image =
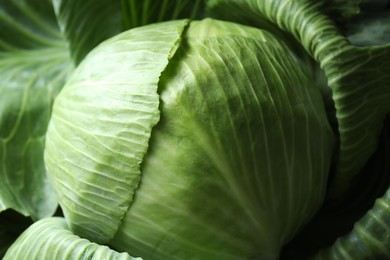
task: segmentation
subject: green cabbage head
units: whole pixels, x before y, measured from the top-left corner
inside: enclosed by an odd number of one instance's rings
[[[313,215],[323,203],[333,147],[333,134],[328,122],[318,85],[306,63],[283,43],[282,39],[266,31],[228,22],[207,19],[200,21],[178,20],[140,27],[120,34],[104,42],[91,52],[76,70],[55,101],[46,141],[45,160],[48,173],[53,182],[68,225],[75,234],[100,244],[109,244],[112,248],[148,259],[222,259],[277,258],[281,249]]]

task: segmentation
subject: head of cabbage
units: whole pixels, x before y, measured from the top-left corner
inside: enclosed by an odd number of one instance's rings
[[[134,255],[157,259],[188,259],[196,256],[204,259],[273,258],[278,256],[281,246],[293,236],[318,209],[324,198],[333,145],[333,134],[328,122],[318,86],[307,66],[279,39],[268,32],[237,24],[210,19],[199,21],[180,20],[150,25],[125,32],[107,41],[91,52],[78,68],[56,99],[47,135],[45,158],[48,173],[56,188],[60,205],[72,231],[76,234],[102,244],[107,243],[118,250],[130,252]]]

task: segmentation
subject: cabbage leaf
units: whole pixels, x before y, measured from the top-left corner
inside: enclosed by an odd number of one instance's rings
[[[113,260],[140,260],[140,258],[135,258],[126,253],[120,253],[113,250],[106,246],[99,245],[91,242],[86,239],[78,237],[72,233],[63,218],[54,217],[52,218],[46,218],[39,221],[30,226],[17,240],[10,248],[4,258],[4,260],[23,259],[54,259],[58,260],[77,259],[87,259],[98,260],[102,259]]]
[[[108,40],[92,51],[77,69],[55,101],[52,119],[48,129],[45,153],[45,159],[49,174],[58,194],[58,199],[71,228],[75,233],[100,243],[106,243],[112,239],[133,198],[133,194],[141,177],[139,166],[147,149],[151,131],[159,118],[159,98],[157,92],[159,78],[178,46],[180,37],[187,23],[185,20],[163,24],[164,26],[153,26],[137,28]]]
[[[1,1],[0,22],[0,140],[1,144],[0,153],[1,158],[0,179],[0,212],[9,209],[13,209],[22,214],[37,219],[52,215],[57,207],[57,203],[52,185],[47,181],[43,159],[43,153],[46,129],[50,117],[52,101],[73,69],[66,44],[58,29],[50,1]]]

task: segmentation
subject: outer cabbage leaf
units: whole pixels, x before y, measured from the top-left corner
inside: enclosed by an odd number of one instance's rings
[[[63,218],[46,218],[35,223],[26,230],[16,241],[10,248],[3,259],[6,260],[21,259],[54,259],[58,260],[79,259],[87,259],[98,260],[102,259],[113,260],[124,260],[141,259],[132,257],[126,253],[120,253],[113,250],[106,246],[99,245],[77,236],[72,233]]]
[[[300,229],[316,211],[323,202],[333,145],[333,134],[329,126],[320,93],[307,70],[307,66],[276,38],[265,31],[220,21],[206,20],[192,23],[185,31],[186,21],[156,24],[131,30],[104,42],[85,59],[56,100],[46,143],[45,160],[67,220],[73,231],[94,241],[110,243],[114,248],[151,259],[230,258],[266,257],[277,258],[281,247]]]
[[[0,1],[0,156],[1,160],[0,177],[0,212],[10,208],[15,210],[24,215],[37,219],[52,215],[56,209],[57,204],[53,188],[47,180],[43,160],[43,154],[45,134],[51,111],[51,106],[54,98],[62,86],[69,73],[73,68],[70,62],[67,46],[58,29],[50,1],[18,1]]]

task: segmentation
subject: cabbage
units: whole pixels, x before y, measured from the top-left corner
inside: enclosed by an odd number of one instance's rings
[[[47,21],[56,22],[44,45],[18,46],[16,50],[8,48],[13,39],[8,37],[2,47],[1,73],[21,86],[47,82],[42,89],[44,93],[56,87],[44,104],[49,117],[45,117],[36,150],[38,181],[30,184],[46,194],[42,204],[38,204],[23,193],[16,192],[18,177],[10,177],[14,166],[7,166],[0,175],[14,181],[15,185],[6,185],[0,196],[0,211],[10,208],[39,220],[28,228],[8,250],[5,259],[51,258],[158,259],[273,259],[297,257],[300,240],[306,241],[312,248],[300,256],[322,259],[369,258],[390,257],[389,192],[383,195],[389,180],[378,181],[386,171],[388,152],[386,117],[390,110],[389,91],[390,45],[381,41],[373,46],[354,46],[361,35],[355,32],[346,37],[340,26],[359,12],[358,1],[248,1],[210,0],[207,4],[208,19],[177,19],[185,17],[203,18],[200,1],[161,1],[155,4],[148,1],[99,2],[53,1],[53,13],[47,12]],[[337,216],[345,217],[356,227],[325,239],[326,243],[315,244],[321,237],[318,227]],[[4,140],[18,140],[19,150],[29,147],[31,140],[19,126],[20,119],[9,116],[16,122],[4,130],[12,133]],[[6,67],[24,53],[31,55],[24,67],[13,72]],[[42,74],[42,81],[21,81],[14,75],[25,71]],[[47,67],[33,66],[45,62],[41,55],[59,51],[60,55]],[[364,184],[373,186],[359,191],[359,178],[370,175],[373,170],[379,175]],[[91,5],[91,10],[84,16],[74,16],[77,22],[72,22],[73,14]],[[60,217],[50,218],[58,202],[61,208]],[[364,205],[340,209],[355,199]],[[10,84],[4,84],[6,91],[14,93]],[[112,19],[94,14],[115,14]],[[28,105],[20,111],[30,111],[36,107]],[[381,198],[373,205],[368,197]],[[56,71],[65,70],[57,79]],[[11,148],[3,145],[3,154]],[[12,1],[11,5],[26,9]]]
[[[266,32],[230,23],[207,19],[200,22],[177,21],[157,24],[130,30],[107,41],[91,52],[77,69],[56,100],[47,135],[45,155],[47,171],[56,188],[60,204],[71,229],[78,235],[100,243],[110,243],[113,247],[147,258],[201,258],[276,257],[280,249],[320,206],[324,197],[332,150],[333,134],[327,120],[319,89],[296,57],[272,35]]]

